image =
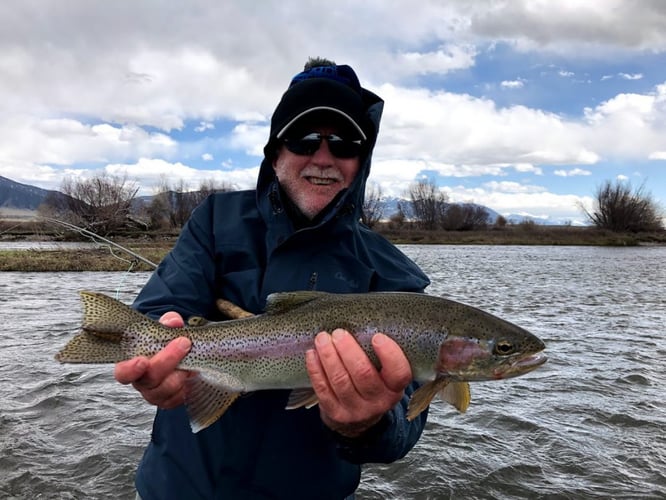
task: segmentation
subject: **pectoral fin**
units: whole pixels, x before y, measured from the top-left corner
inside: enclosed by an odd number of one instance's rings
[[[439,394],[441,399],[452,405],[458,410],[463,413],[467,410],[471,400],[471,394],[469,384],[468,382],[451,382],[440,390]]]
[[[423,385],[416,390],[412,395],[408,405],[407,419],[411,421],[426,409],[436,394],[445,389],[450,382],[450,378],[440,377]]]
[[[439,377],[434,380],[425,384],[420,387],[412,394],[408,407],[407,419],[411,421],[415,418],[428,407],[435,395],[439,393],[440,398],[452,405],[463,413],[468,407],[471,400],[471,395],[468,382],[454,381],[447,377]]]
[[[241,393],[227,390],[223,387],[211,382],[198,373],[187,380],[185,386],[185,402],[190,420],[192,432],[196,433],[206,428],[219,419],[240,395]]]

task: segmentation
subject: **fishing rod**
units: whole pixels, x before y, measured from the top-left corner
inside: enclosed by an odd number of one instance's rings
[[[142,256],[123,246],[84,228],[80,227],[68,222],[46,217],[41,218],[51,223],[58,224],[66,228],[79,233],[90,238],[94,241],[100,241],[112,247],[116,248],[155,269],[157,268],[157,264],[156,264]]]
[[[114,247],[128,254],[156,270],[157,265],[144,257],[123,246],[84,228],[80,227],[68,222],[46,217],[40,217],[51,223],[58,224],[66,228],[79,233],[90,238],[94,241],[98,240],[112,247]],[[219,311],[231,319],[238,319],[252,316],[254,315],[231,302],[221,298],[216,300],[216,305]],[[198,322],[203,324],[207,321],[202,318],[195,317],[190,319],[187,323],[194,327]]]

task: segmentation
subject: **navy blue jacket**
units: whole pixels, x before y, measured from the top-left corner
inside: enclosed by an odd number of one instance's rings
[[[314,290],[345,293],[375,291],[422,291],[430,282],[417,266],[394,246],[358,222],[370,163],[371,146],[362,159],[361,170],[351,187],[337,197],[312,226],[296,227],[274,175],[270,160],[263,160],[256,190],[214,194],[195,210],[175,245],[138,296],[134,307],[155,318],[172,309],[187,318],[194,315],[220,320],[214,301],[220,296],[254,313],[262,312],[268,294],[281,291]],[[296,498],[341,499],[355,491],[360,479],[360,464],[371,462],[392,462],[402,457],[415,445],[425,424],[427,411],[410,423],[405,419],[406,405],[414,386],[409,387],[403,400],[376,425],[359,439],[346,439],[327,429],[321,422],[318,408],[284,410],[289,391],[261,391],[240,397],[216,423],[196,434],[191,432],[185,408],[157,411],[150,443],[139,466],[136,479],[137,490],[144,500],[160,499],[257,498]],[[383,102],[378,98],[370,110],[377,128]]]

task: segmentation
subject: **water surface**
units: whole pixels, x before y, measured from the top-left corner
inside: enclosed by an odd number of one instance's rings
[[[401,248],[426,270],[433,282],[428,292],[475,305],[529,329],[546,342],[549,362],[538,370],[517,379],[472,384],[472,404],[465,415],[438,401],[434,402],[424,436],[408,456],[393,465],[366,465],[359,495],[361,499],[400,498],[666,498],[666,406],[663,395],[666,384],[666,248],[407,246]],[[52,355],[71,337],[81,319],[77,291],[83,289],[102,291],[130,303],[149,276],[145,273],[0,273],[0,315],[5,326],[0,345],[0,498],[133,498],[133,473],[148,439],[154,410],[132,390],[113,382],[111,366],[58,365]]]

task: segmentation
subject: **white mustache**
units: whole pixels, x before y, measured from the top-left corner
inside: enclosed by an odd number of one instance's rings
[[[343,178],[340,172],[334,169],[329,168],[323,169],[315,167],[308,167],[301,171],[300,177],[314,177],[318,178],[336,180],[334,181],[342,182]]]

